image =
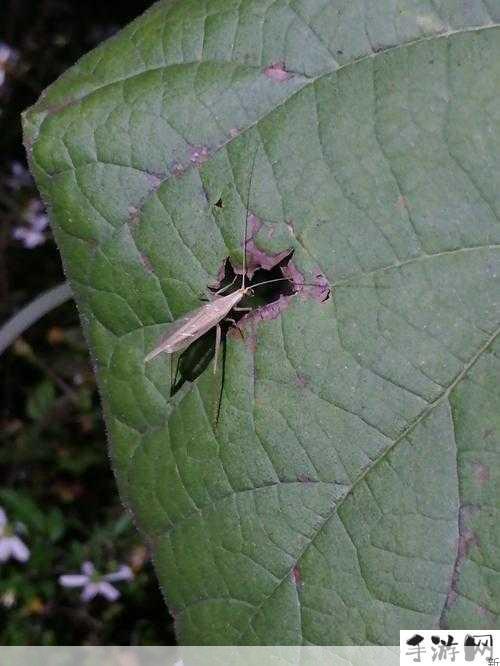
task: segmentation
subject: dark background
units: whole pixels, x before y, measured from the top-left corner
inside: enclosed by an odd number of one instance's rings
[[[0,359],[0,504],[30,551],[30,559],[24,564],[12,559],[0,566],[0,643],[5,645],[136,644],[175,644],[173,626],[158,588],[147,549],[120,504],[108,457],[96,386],[74,304],[71,300],[34,324]],[[15,230],[29,228],[28,209],[39,204],[37,189],[22,168],[26,166],[20,119],[21,112],[36,101],[43,89],[86,53],[153,4],[143,1],[3,0],[0,6],[0,46],[9,49],[12,56],[4,63],[5,79],[0,88],[0,325],[38,294],[64,281],[60,259],[48,228],[45,241],[30,249],[15,237]],[[134,570],[134,581],[116,584],[122,596],[113,604],[101,597],[87,604],[80,601],[78,589],[64,589],[58,582],[59,575],[78,572],[83,561],[90,559],[101,573],[114,570],[123,562]]]

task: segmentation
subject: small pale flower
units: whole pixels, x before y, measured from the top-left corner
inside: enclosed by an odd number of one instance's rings
[[[25,220],[30,224],[32,228],[38,231],[44,231],[48,224],[48,218],[43,204],[41,200],[37,198],[32,198],[28,203],[25,210],[24,215]]]
[[[3,563],[12,558],[24,563],[30,558],[30,551],[21,539],[16,535],[8,521],[4,511],[0,506],[0,563]]]
[[[7,72],[16,62],[18,58],[17,52],[8,45],[6,43],[0,42],[0,89],[5,82],[6,78]]]
[[[13,232],[13,238],[20,240],[27,249],[31,249],[44,243],[46,239],[45,231],[48,224],[48,217],[44,210],[42,202],[38,199],[31,199],[26,208],[23,215],[26,225],[16,227]]]
[[[14,238],[22,242],[25,248],[32,249],[44,243],[46,239],[44,234],[38,231],[25,227],[17,227],[14,229],[13,236]]]
[[[98,595],[105,597],[109,601],[114,601],[119,598],[120,593],[111,583],[122,581],[130,581],[134,577],[130,567],[122,564],[116,572],[103,575],[98,573],[92,563],[87,561],[82,564],[82,574],[73,574],[63,575],[59,577],[59,583],[64,587],[70,588],[75,587],[79,587],[83,588],[81,594],[81,601],[88,602]]]
[[[14,190],[19,190],[24,187],[28,187],[33,185],[33,179],[28,169],[19,161],[13,161],[10,166],[12,174],[5,179],[7,186]]]
[[[0,602],[3,607],[7,609],[11,608],[15,605],[17,598],[16,594],[14,590],[10,589],[3,593],[0,597]]]

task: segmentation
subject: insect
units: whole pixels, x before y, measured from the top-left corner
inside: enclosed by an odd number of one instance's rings
[[[184,351],[193,343],[210,330],[215,327],[216,331],[215,350],[213,370],[215,375],[217,371],[218,355],[221,342],[221,322],[227,318],[231,311],[248,311],[253,308],[239,308],[238,305],[245,296],[252,295],[255,288],[272,283],[291,279],[285,277],[268,280],[250,286],[246,285],[246,244],[250,190],[257,152],[257,149],[254,154],[247,198],[245,225],[244,224],[242,280],[241,287],[226,295],[221,295],[232,287],[237,278],[214,294],[214,300],[190,312],[180,319],[173,323],[166,335],[161,339],[159,343],[145,358],[145,363],[164,353],[171,355],[175,353]],[[226,319],[234,324],[234,320]]]
[[[245,286],[245,274],[243,274],[242,287],[225,296],[220,296],[221,293],[234,284],[234,281],[222,290],[215,293],[216,299],[196,309],[174,323],[168,332],[159,343],[145,358],[146,363],[162,353],[171,354],[184,351],[194,342],[214,327],[216,328],[216,345],[214,365],[214,374],[216,374],[218,350],[221,340],[221,329],[220,324],[232,310],[237,311],[248,311],[252,308],[239,308],[238,304],[246,295],[252,295],[255,288],[275,282],[289,280],[289,278],[278,278],[261,282],[251,286]],[[243,266],[243,272],[247,268]]]

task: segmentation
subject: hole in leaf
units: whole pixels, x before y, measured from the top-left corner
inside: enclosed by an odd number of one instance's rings
[[[284,279],[283,269],[287,267],[293,255],[293,250],[288,255],[280,261],[271,269],[257,268],[251,279],[246,281],[246,286],[250,287],[269,280],[281,280],[268,284],[258,286],[253,293],[244,297],[237,306],[244,308],[250,308],[254,311],[260,308],[264,308],[279,300],[283,296],[290,296],[297,292],[292,279]],[[215,349],[215,327],[204,335],[194,342],[179,356],[175,382],[172,388],[172,396],[178,391],[186,381],[192,382],[204,372],[214,357]],[[242,275],[236,272],[229,258],[224,263],[224,273],[217,285],[208,288],[213,294],[234,282],[233,286],[222,294],[226,295],[232,293],[240,288],[242,284]],[[221,344],[224,348],[227,334],[234,324],[228,321],[221,321],[222,335]],[[245,316],[245,312],[232,310],[228,316],[237,323]],[[220,362],[224,363],[223,354],[220,354]],[[177,362],[174,358],[174,367]]]

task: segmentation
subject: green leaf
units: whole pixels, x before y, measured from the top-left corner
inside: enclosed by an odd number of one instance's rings
[[[499,344],[500,8],[494,0],[472,3],[415,0],[411,3],[304,0],[264,3],[255,0],[206,3],[163,2],[83,59],[50,88],[24,117],[26,145],[37,181],[51,212],[54,230],[95,359],[120,493],[153,548],[157,573],[176,622],[179,642],[199,644],[397,644],[400,627],[499,628],[500,594],[499,441]],[[199,306],[198,295],[214,282],[227,256],[241,265],[245,207],[253,155],[256,161],[250,196],[254,258],[293,249],[292,266],[309,282],[321,273],[333,290],[326,302],[295,295],[244,328],[245,337],[228,335],[219,423],[214,431],[211,416],[217,387],[209,365],[170,399],[169,359],[162,355],[146,366],[143,361],[172,321]]]

